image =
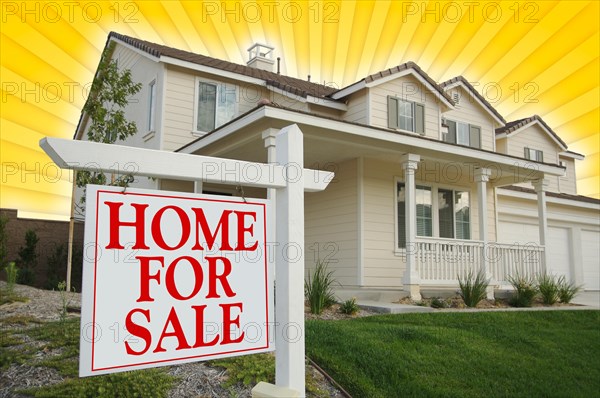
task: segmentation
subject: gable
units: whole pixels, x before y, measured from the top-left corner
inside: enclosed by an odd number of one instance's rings
[[[470,125],[479,127],[481,130],[481,148],[488,150],[495,150],[495,127],[497,123],[490,113],[486,108],[482,107],[480,103],[474,99],[464,87],[460,86],[455,86],[447,91],[454,101],[458,95],[458,101],[455,105],[454,109],[449,110],[443,113],[443,118],[452,121],[466,123]]]
[[[524,157],[525,148],[529,148],[539,150],[543,152],[544,163],[550,163],[557,164],[559,160],[557,155],[563,150],[539,123],[533,122],[506,136],[508,143],[508,154],[515,156]]]
[[[370,88],[366,88],[369,100],[368,107],[368,112],[370,116],[370,123],[372,126],[388,128],[388,97],[397,97],[402,100],[412,102],[423,106],[424,112],[424,135],[436,139],[440,139],[440,120],[441,114],[440,107],[445,106],[440,103],[439,97],[433,94],[428,87],[413,75],[409,74],[400,76]]]

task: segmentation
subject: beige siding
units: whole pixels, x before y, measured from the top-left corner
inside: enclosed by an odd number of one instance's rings
[[[496,152],[504,154],[508,154],[508,139],[506,138],[501,138],[503,139],[498,139],[496,142]]]
[[[436,96],[432,93],[415,78],[407,75],[369,89],[371,122],[373,126],[388,128],[388,111],[387,100],[388,96],[397,96],[401,98],[419,103],[424,104],[425,108],[425,136],[437,139],[440,139],[440,103]]]
[[[367,115],[368,108],[367,99],[367,89],[364,89],[352,95],[348,100],[348,109],[342,116],[343,120],[364,124],[368,124]],[[387,113],[387,106],[386,111]],[[386,126],[387,128],[387,121]]]
[[[462,87],[458,86],[448,91],[449,95],[454,99],[454,94],[458,94],[459,98],[459,102],[454,109],[443,113],[443,116],[449,120],[466,123],[481,127],[481,148],[490,151],[494,150],[495,128],[493,119],[489,112],[476,102]]]
[[[526,147],[543,151],[543,155],[544,163],[558,164],[559,161],[558,154],[561,150],[558,146],[539,125],[535,124],[516,133],[508,135],[508,154],[513,156],[524,157],[524,148]],[[552,176],[547,176],[548,184],[548,191],[559,192],[558,177]],[[519,185],[527,187],[532,187],[527,183]]]
[[[328,268],[332,271],[336,281],[346,286],[356,286],[358,278],[357,266],[358,262],[357,253],[358,222],[357,217],[357,160],[352,160],[340,164],[336,171],[336,177],[323,192],[305,194],[305,260],[307,272],[311,273],[317,260],[328,262]]]
[[[559,183],[559,192],[563,193],[572,194],[576,194],[576,182],[575,161],[574,159],[561,157],[560,160],[564,163],[566,167],[566,171],[564,176],[559,178],[558,185]]]

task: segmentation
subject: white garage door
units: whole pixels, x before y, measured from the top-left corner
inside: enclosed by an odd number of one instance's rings
[[[600,290],[600,233],[595,231],[590,231],[582,230],[581,235],[582,243],[581,241],[583,265],[584,288],[587,290]]]
[[[549,254],[547,268],[550,273],[559,276],[563,275],[570,281],[572,277],[570,263],[570,256],[571,250],[568,230],[565,228],[553,227],[549,227],[548,234],[548,243],[546,246]],[[537,225],[524,224],[500,221],[498,234],[500,243],[518,243],[522,244],[529,243],[539,243],[539,229]]]

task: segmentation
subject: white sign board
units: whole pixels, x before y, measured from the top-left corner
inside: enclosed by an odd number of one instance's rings
[[[80,376],[86,376],[261,352],[274,350],[272,284],[267,249],[268,201],[207,195],[194,195],[174,192],[141,190],[87,185],[80,354]]]

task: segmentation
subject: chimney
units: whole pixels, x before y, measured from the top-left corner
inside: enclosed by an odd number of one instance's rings
[[[272,72],[274,63],[273,56],[274,47],[262,44],[257,43],[248,48],[249,59],[247,63],[247,66],[254,68],[268,71]]]

